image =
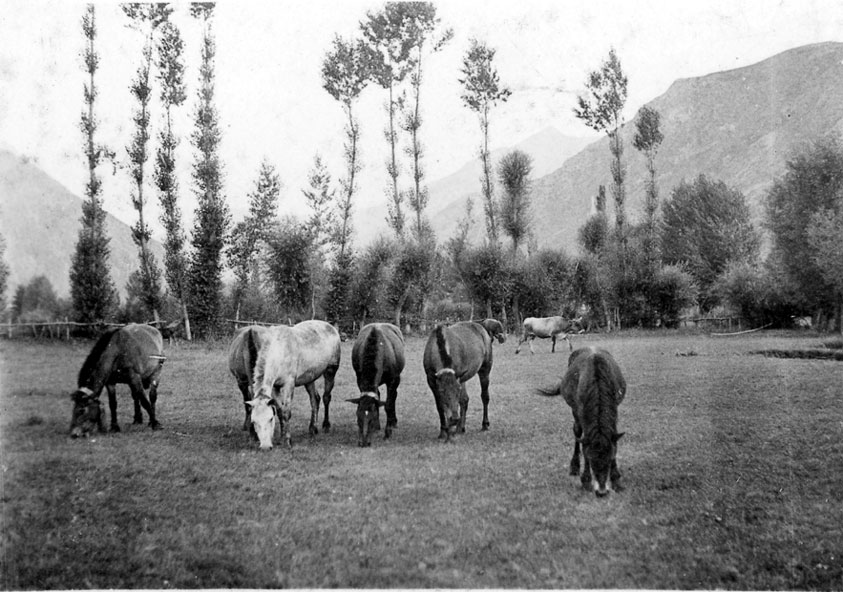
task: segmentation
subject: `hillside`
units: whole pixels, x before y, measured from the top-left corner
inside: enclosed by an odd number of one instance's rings
[[[471,195],[475,195],[475,203],[479,206],[476,197],[479,193],[482,170],[479,158],[473,158],[453,173],[430,183],[427,213],[440,241],[445,240],[452,235],[459,218],[463,216],[465,199]],[[574,137],[566,136],[551,126],[510,147],[492,150],[491,155],[493,163],[497,163],[503,155],[513,149],[523,150],[533,158],[533,178],[539,178],[557,169],[568,159],[594,140],[590,138]],[[357,232],[355,239],[361,245],[367,244],[378,235],[390,233],[385,220],[386,209],[385,205],[366,208],[357,213],[355,217]],[[483,211],[476,208],[475,212]]]
[[[48,278],[59,296],[69,297],[69,270],[80,226],[82,200],[41,170],[38,166],[7,151],[0,150],[0,232],[6,241],[6,260],[10,268],[9,288],[6,296],[10,299],[18,285],[25,284],[34,277],[42,274]],[[137,246],[132,242],[130,227],[107,214],[106,231],[110,238],[112,280],[123,298],[128,277],[138,266]],[[152,248],[159,265],[163,260],[163,247],[153,240]]]
[[[684,179],[690,180],[701,173],[724,181],[746,194],[759,223],[763,214],[763,196],[775,178],[784,173],[786,161],[799,147],[825,133],[843,131],[843,43],[823,43],[789,50],[752,66],[695,78],[678,80],[662,95],[648,104],[661,113],[664,138],[657,157],[658,184],[661,199],[668,198],[673,187]],[[591,213],[592,199],[600,184],[610,186],[608,139],[604,137],[565,162],[558,170],[535,182],[533,196],[534,225],[540,246],[560,246],[570,251],[576,249],[577,230]],[[628,123],[622,131],[627,169],[628,214],[632,220],[640,219],[645,188],[646,171],[644,158],[632,146],[634,123]]]

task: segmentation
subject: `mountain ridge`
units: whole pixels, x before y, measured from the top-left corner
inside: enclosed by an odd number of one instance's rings
[[[656,158],[657,180],[661,200],[667,199],[675,186],[700,174],[721,180],[745,193],[757,223],[763,216],[763,195],[777,177],[785,172],[787,159],[800,147],[826,133],[843,131],[843,49],[843,43],[829,42],[791,49],[749,66],[675,81],[667,91],[646,104],[660,112],[664,139]],[[564,163],[561,168],[536,182],[533,194],[533,209],[543,213],[534,226],[541,245],[560,245],[569,250],[576,249],[576,232],[591,212],[592,199],[601,184],[610,187],[608,138],[603,137]],[[626,168],[627,214],[632,221],[639,219],[642,211],[647,178],[645,157],[631,147],[636,125],[630,120],[622,130]]]
[[[81,226],[82,200],[26,157],[18,156],[8,150],[0,149],[0,231],[6,242],[6,260],[10,270],[7,297],[11,299],[17,286],[24,285],[36,276],[43,275],[49,280],[59,297],[68,297],[70,293],[69,274],[73,254]],[[121,298],[125,298],[128,278],[138,267],[138,249],[132,239],[130,227],[107,212],[105,224],[106,233],[109,237],[111,278]],[[154,240],[149,243],[158,265],[163,263],[163,246]]]

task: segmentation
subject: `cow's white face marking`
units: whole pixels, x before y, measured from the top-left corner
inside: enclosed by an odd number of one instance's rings
[[[273,440],[277,419],[277,414],[274,402],[270,398],[262,396],[246,403],[251,406],[251,421],[259,442],[259,448],[263,450],[268,450],[272,448],[273,444]]]

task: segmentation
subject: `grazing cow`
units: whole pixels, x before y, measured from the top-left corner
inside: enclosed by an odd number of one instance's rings
[[[530,354],[534,354],[532,341],[537,337],[542,338],[551,338],[552,344],[552,353],[555,352],[555,348],[557,336],[561,334],[563,339],[569,344],[569,352],[573,350],[568,334],[575,331],[582,332],[581,317],[569,320],[559,316],[540,318],[528,317],[523,321],[522,334],[515,351],[516,355],[520,352],[521,346],[524,342],[529,340]]]
[[[450,437],[450,427],[456,427],[461,432],[465,432],[466,413],[469,399],[464,383],[477,374],[480,382],[483,407],[482,431],[488,430],[489,377],[493,362],[492,339],[496,337],[499,343],[505,343],[505,335],[502,324],[492,318],[481,322],[465,321],[446,327],[439,324],[430,335],[424,351],[423,362],[428,384],[434,396],[440,423],[439,439],[448,441]]]
[[[257,360],[262,337],[266,331],[265,327],[256,325],[239,328],[233,339],[229,349],[229,368],[237,383],[238,387],[242,394],[245,411],[244,430],[251,430],[251,407],[249,403],[253,398],[252,386],[254,377],[254,370]]]
[[[72,437],[86,436],[96,427],[103,432],[100,398],[103,387],[107,388],[111,420],[110,429],[114,432],[120,431],[117,419],[116,383],[126,384],[130,387],[134,403],[134,424],[142,424],[141,406],[147,411],[150,428],[157,429],[161,426],[155,415],[158,381],[164,360],[162,336],[158,330],[148,325],[131,324],[126,326],[107,330],[96,342],[79,372],[76,390],[71,396],[74,403],[70,433]],[[149,389],[149,399],[145,393],[145,389]]]
[[[562,395],[572,411],[574,421],[573,430],[575,438],[574,451],[570,464],[570,475],[580,475],[580,444],[582,448],[585,467],[581,476],[582,486],[587,489],[591,487],[598,497],[608,495],[607,481],[616,492],[622,490],[616,458],[618,441],[624,434],[617,431],[617,407],[625,399],[627,385],[619,366],[608,351],[594,347],[577,349],[570,355],[567,371],[558,385],[550,389],[537,389],[536,393],[548,396]]]
[[[803,316],[799,317],[793,316],[792,319],[795,327],[802,329],[812,329],[812,316]]]
[[[324,377],[324,418],[322,426],[325,432],[330,430],[329,409],[335,375],[340,363],[340,337],[338,332],[331,324],[318,320],[307,320],[292,326],[276,326],[268,328],[264,334],[254,371],[253,388],[253,399],[247,403],[251,406],[251,421],[257,435],[261,449],[271,449],[276,420],[279,416],[287,447],[291,447],[290,421],[293,392],[296,386],[304,386],[310,396],[311,414],[309,429],[311,436],[319,433],[316,425],[320,399],[314,382],[320,377]]]
[[[357,405],[358,441],[361,447],[371,446],[370,433],[380,429],[379,408],[385,405],[387,421],[383,439],[389,438],[397,424],[396,408],[397,390],[400,383],[400,376],[405,364],[403,335],[397,326],[387,323],[372,323],[363,327],[355,340],[352,350],[352,366],[355,372],[360,396],[347,400]],[[379,385],[387,385],[387,394],[385,403],[380,400]]]

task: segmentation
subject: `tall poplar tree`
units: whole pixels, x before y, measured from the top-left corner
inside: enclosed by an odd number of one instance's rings
[[[318,247],[321,255],[322,248],[330,243],[334,232],[336,212],[334,208],[335,192],[331,187],[331,176],[320,155],[316,154],[314,158],[313,166],[308,175],[309,188],[301,190],[311,213],[306,222],[306,227],[314,238],[314,244]]]
[[[250,285],[260,282],[257,267],[260,244],[266,241],[271,228],[277,223],[278,203],[281,186],[280,178],[274,167],[268,160],[264,159],[261,163],[254,189],[248,196],[249,211],[246,217],[235,225],[231,233],[231,243],[227,252],[229,265],[234,272],[237,279],[237,291],[242,292]]]
[[[113,152],[94,140],[98,124],[95,114],[95,105],[97,94],[95,75],[98,68],[99,58],[95,45],[97,31],[94,4],[88,4],[81,23],[86,42],[82,55],[84,67],[89,79],[84,86],[84,99],[86,107],[81,116],[80,126],[85,138],[84,149],[88,170],[88,180],[85,190],[86,199],[82,205],[82,223],[71,264],[70,277],[70,289],[76,320],[87,323],[104,321],[111,313],[116,303],[116,292],[110,274],[108,259],[110,251],[109,240],[104,229],[105,215],[101,199],[102,184],[96,170],[104,158],[113,157]]]
[[[7,298],[8,280],[10,273],[10,269],[8,264],[5,259],[6,245],[5,239],[0,234],[0,318],[4,317],[7,305]]]
[[[655,158],[659,147],[664,137],[660,127],[660,115],[658,111],[645,105],[639,111],[636,121],[636,133],[633,140],[633,146],[645,155],[647,161],[648,179],[645,202],[644,243],[645,257],[652,277],[658,265],[659,255],[659,247],[657,237],[658,189],[656,182],[656,173]]]
[[[467,106],[478,114],[483,138],[479,153],[484,174],[481,180],[487,231],[490,242],[497,243],[498,239],[497,208],[494,197],[493,175],[489,143],[490,111],[497,103],[506,101],[511,94],[511,90],[500,83],[499,76],[493,62],[496,50],[488,47],[485,43],[472,39],[461,70],[464,77],[458,80],[465,87],[461,98]]]
[[[623,122],[622,112],[627,98],[627,78],[623,71],[615,50],[611,48],[608,58],[599,69],[591,72],[586,83],[588,94],[577,98],[578,105],[574,110],[575,116],[596,131],[606,133],[610,141],[610,150],[612,157],[611,172],[613,181],[612,193],[615,203],[616,225],[619,236],[623,236],[626,226],[625,201],[625,168],[623,164],[623,146],[620,132]]]
[[[402,129],[410,135],[409,145],[404,149],[412,162],[413,187],[408,193],[408,203],[415,216],[415,233],[417,241],[422,239],[425,232],[424,213],[430,195],[424,184],[424,169],[422,163],[424,151],[420,136],[420,129],[423,122],[421,114],[421,86],[423,74],[423,60],[429,54],[437,52],[453,38],[453,30],[449,28],[439,32],[441,19],[436,16],[436,6],[430,2],[409,2],[406,18],[409,32],[408,36],[412,43],[410,62],[412,69],[410,74],[411,96],[412,100],[406,107],[401,124]]]
[[[354,108],[360,94],[369,81],[369,67],[367,62],[365,45],[361,41],[345,40],[335,36],[332,47],[323,60],[322,69],[322,79],[323,87],[333,98],[341,103],[346,117],[344,152],[346,171],[345,177],[340,180],[341,192],[337,209],[338,225],[336,241],[339,259],[344,259],[350,247],[350,239],[352,231],[351,218],[353,198],[357,189],[357,176],[361,169],[359,149],[360,133],[359,123],[354,115]]]
[[[346,118],[344,152],[344,158],[346,167],[345,176],[339,179],[340,191],[336,196],[335,209],[335,224],[331,237],[335,252],[335,259],[329,273],[329,286],[324,309],[330,322],[339,323],[348,316],[353,257],[351,243],[353,228],[352,223],[353,199],[357,189],[357,176],[361,169],[359,151],[360,127],[353,111],[359,96],[369,80],[369,71],[366,46],[362,41],[345,40],[335,36],[331,48],[322,61],[322,87],[336,100],[341,103]]]
[[[145,166],[149,158],[148,145],[150,137],[150,102],[152,98],[151,73],[153,65],[153,56],[154,36],[156,29],[167,20],[173,9],[165,4],[139,3],[127,3],[120,6],[129,20],[129,26],[140,31],[145,37],[141,63],[130,86],[130,91],[137,103],[132,119],[135,125],[135,129],[131,143],[126,149],[131,165],[129,170],[135,187],[130,198],[139,218],[132,229],[132,237],[139,249],[141,299],[148,313],[158,320],[158,312],[161,302],[160,272],[154,257],[149,248],[151,233],[144,215],[146,200],[144,195],[146,175]]]
[[[513,253],[517,252],[519,247],[530,234],[530,207],[529,198],[532,168],[532,158],[526,153],[520,150],[513,150],[502,157],[498,167],[500,181],[504,192],[501,200],[500,217],[501,227],[505,234],[509,236],[512,241]]]
[[[193,171],[194,191],[198,200],[192,237],[193,250],[189,270],[189,301],[197,334],[204,337],[212,336],[219,329],[222,292],[223,250],[230,221],[230,216],[223,192],[222,181],[222,168],[218,153],[221,135],[214,98],[215,83],[214,62],[216,47],[211,27],[214,3],[192,3],[190,9],[193,16],[202,20],[202,44],[198,101],[195,116],[195,129],[191,137],[196,153]]]
[[[388,125],[384,133],[390,148],[390,157],[386,164],[391,183],[387,191],[389,197],[387,221],[399,239],[404,236],[405,216],[403,210],[403,195],[399,188],[398,180],[400,169],[396,152],[398,141],[396,117],[404,105],[405,96],[400,86],[412,69],[411,53],[413,46],[413,38],[409,35],[408,18],[408,11],[413,10],[411,2],[388,2],[380,12],[367,12],[367,19],[360,24],[366,45],[370,79],[389,92],[386,107],[388,118]]]
[[[177,298],[181,305],[186,338],[191,341],[192,335],[188,311],[187,272],[188,263],[184,250],[185,236],[179,199],[179,190],[176,172],[176,149],[180,141],[173,128],[174,110],[182,105],[187,100],[184,79],[183,42],[179,29],[169,21],[163,24],[158,44],[157,73],[161,87],[161,100],[164,110],[165,125],[159,134],[159,145],[156,155],[154,178],[158,191],[162,211],[160,219],[165,231],[164,247],[165,251],[164,260],[165,275],[171,294]]]
[[[627,80],[615,51],[611,49],[608,57],[598,70],[590,72],[586,84],[588,94],[577,96],[577,106],[574,110],[575,116],[596,131],[606,133],[609,139],[610,152],[612,157],[610,168],[612,179],[611,191],[615,206],[615,249],[610,249],[610,261],[603,260],[612,271],[611,276],[614,292],[611,299],[616,305],[614,309],[615,324],[620,328],[621,324],[621,315],[620,304],[628,302],[628,290],[629,286],[628,269],[631,265],[628,260],[627,235],[625,177],[626,172],[623,160],[623,144],[621,134],[623,122],[622,112],[627,96]]]

